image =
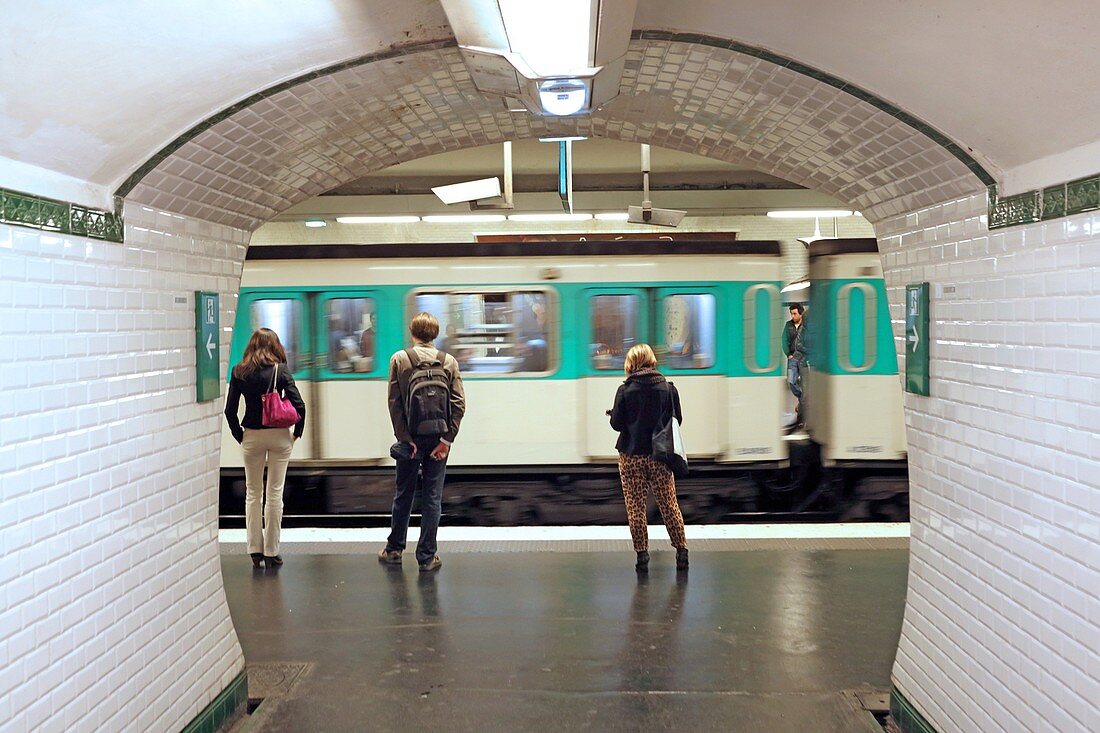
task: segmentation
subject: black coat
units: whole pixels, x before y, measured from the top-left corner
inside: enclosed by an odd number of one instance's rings
[[[242,428],[253,429],[265,429],[262,420],[262,396],[270,390],[275,366],[265,366],[243,379],[231,376],[224,415],[234,439],[241,444],[244,434]],[[279,367],[276,389],[291,402],[297,411],[300,419],[294,426],[294,437],[301,437],[304,430],[306,406],[286,365],[282,363]],[[245,402],[245,415],[243,421],[238,421],[238,414],[239,401],[243,395]]]
[[[668,398],[664,395],[667,384],[673,414],[682,425],[682,412],[678,393],[674,385],[654,370],[643,370],[633,374],[618,388],[610,418],[611,427],[620,433],[616,446],[617,451],[631,455],[652,455],[652,435],[654,428],[665,423],[669,418]]]

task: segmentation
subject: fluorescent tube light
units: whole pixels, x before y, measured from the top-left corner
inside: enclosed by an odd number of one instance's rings
[[[426,223],[456,224],[469,223],[493,223],[506,222],[507,216],[500,214],[446,214],[442,215],[425,215],[420,219]]]
[[[554,142],[563,142],[584,141],[588,139],[586,136],[561,136],[559,137],[540,137],[539,142],[547,143]]]
[[[323,219],[319,218],[311,218],[305,220],[304,223],[305,226],[311,228],[322,228],[327,226],[327,222]]]
[[[432,187],[432,191],[438,196],[443,203],[450,204],[472,201],[488,198],[499,197],[501,193],[499,178],[494,178],[481,179],[443,186]]]
[[[826,210],[776,210],[767,212],[767,216],[773,218],[839,218],[852,216],[853,212],[849,210],[828,209]]]
[[[343,224],[385,224],[414,223],[420,221],[420,217],[413,215],[373,215],[369,216],[339,216],[335,218],[337,222]]]
[[[513,214],[508,216],[508,221],[521,222],[569,222],[584,221],[592,219],[592,215],[587,213],[531,213],[527,214]]]
[[[605,212],[594,214],[594,219],[602,221],[628,221],[629,217],[629,214],[625,212]]]
[[[592,61],[592,31],[597,4],[587,0],[556,0],[551,7],[532,7],[530,0],[498,0],[499,9],[511,49],[541,78],[579,75],[589,69]]]

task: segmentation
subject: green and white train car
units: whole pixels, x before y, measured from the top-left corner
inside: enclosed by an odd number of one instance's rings
[[[252,247],[243,276],[230,361],[236,364],[252,331],[262,325],[276,330],[288,350],[290,365],[309,410],[305,435],[296,448],[291,465],[369,465],[389,463],[388,448],[393,439],[386,403],[389,355],[410,344],[407,323],[418,310],[433,312],[441,321],[440,347],[456,356],[462,367],[469,408],[450,460],[452,466],[568,466],[613,460],[615,437],[605,414],[621,381],[624,352],[636,343],[651,343],[682,397],[685,442],[692,457],[716,463],[785,462],[782,420],[787,398],[780,335],[785,313],[780,299],[780,256],[777,242],[700,243],[626,242],[594,243]],[[239,449],[223,432],[223,467],[240,466]]]

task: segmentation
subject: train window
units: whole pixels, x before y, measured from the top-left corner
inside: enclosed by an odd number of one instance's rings
[[[374,299],[362,297],[329,299],[325,304],[328,341],[329,362],[331,371],[341,373],[361,373],[373,371],[375,362],[376,324],[376,307]]]
[[[440,336],[436,342],[438,348],[454,356],[463,372],[487,374],[545,373],[552,370],[552,336],[549,293],[544,291],[469,290],[440,293],[420,292],[415,297],[414,310],[432,313],[440,321]]]
[[[623,370],[626,352],[637,343],[638,326],[641,304],[639,296],[630,294],[607,294],[593,296],[590,300],[592,339],[590,346],[590,355],[592,367],[597,370]]]
[[[302,303],[296,299],[281,298],[277,299],[264,299],[253,301],[250,306],[250,324],[253,331],[263,327],[275,331],[287,354],[287,362],[291,372],[297,372],[303,365],[301,359],[302,337]]]
[[[664,356],[664,362],[670,369],[702,369],[712,367],[715,363],[716,321],[716,299],[714,295],[681,293],[664,296],[662,306],[662,327],[660,350]]]

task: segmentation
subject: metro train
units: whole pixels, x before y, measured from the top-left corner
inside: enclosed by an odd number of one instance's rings
[[[251,332],[262,325],[279,333],[308,411],[305,433],[294,451],[284,496],[287,525],[385,523],[392,495],[391,429],[386,402],[389,354],[410,344],[407,324],[415,312],[431,311],[442,324],[437,346],[456,357],[462,370],[468,409],[450,459],[443,511],[452,524],[612,523],[625,520],[616,472],[615,436],[605,414],[622,379],[623,355],[637,342],[653,344],[663,372],[677,385],[684,410],[683,436],[692,464],[691,476],[679,482],[680,505],[688,522],[821,518],[907,518],[907,487],[897,364],[874,239],[814,243],[808,317],[821,366],[810,375],[805,406],[806,431],[789,435],[784,423],[792,408],[780,340],[785,318],[779,242],[672,242],[660,241],[369,245],[252,246],[248,251],[236,313],[230,364],[238,363]],[[234,526],[243,514],[243,471],[239,447],[223,429],[221,510],[224,525]]]

